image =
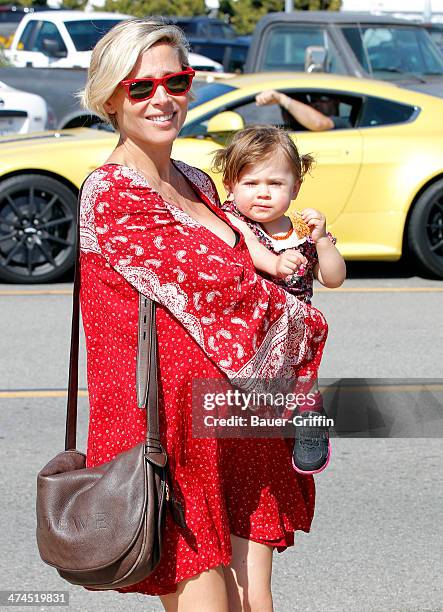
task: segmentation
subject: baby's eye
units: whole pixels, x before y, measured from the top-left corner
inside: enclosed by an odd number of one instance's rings
[[[256,183],[252,181],[247,181],[245,184],[245,185],[250,186],[256,185]]]
[[[283,184],[279,181],[272,181],[271,184],[274,185],[280,185]]]

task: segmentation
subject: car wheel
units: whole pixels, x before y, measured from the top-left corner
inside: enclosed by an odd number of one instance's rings
[[[439,180],[427,189],[419,198],[414,206],[410,219],[408,230],[408,244],[410,249],[415,255],[422,266],[429,272],[443,278],[443,180]]]
[[[77,197],[69,188],[53,178],[35,174],[24,174],[9,178],[0,183],[0,280],[13,283],[40,283],[56,281],[74,265],[75,256]]]

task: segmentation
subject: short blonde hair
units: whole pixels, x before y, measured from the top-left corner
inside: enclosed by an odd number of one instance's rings
[[[140,55],[157,43],[164,42],[178,50],[179,58],[183,68],[188,68],[188,54],[189,46],[182,30],[174,25],[165,23],[152,19],[128,19],[117,24],[101,38],[93,49],[85,89],[77,93],[83,107],[118,129],[115,116],[108,114],[104,107],[105,103],[111,96],[121,80],[125,79],[133,69]]]
[[[278,149],[282,150],[290,161],[296,181],[301,181],[306,173],[310,170],[315,159],[309,154],[301,155],[289,134],[282,129],[272,126],[262,126],[258,125],[248,127],[236,133],[226,148],[217,150],[214,156],[212,171],[223,173],[223,183],[232,187],[238,180],[244,168],[251,164],[262,163],[264,159],[274,155]]]

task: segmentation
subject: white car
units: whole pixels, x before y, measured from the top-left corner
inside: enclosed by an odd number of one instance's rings
[[[90,62],[91,50],[102,36],[115,25],[129,16],[123,14],[104,12],[87,13],[80,11],[43,11],[26,15],[19,24],[9,48],[5,50],[5,57],[16,67],[32,67],[87,68]]]
[[[41,96],[18,90],[11,87],[0,81],[0,137],[14,133],[25,134],[32,132],[41,131],[55,128],[55,117],[48,107],[46,102]]]
[[[222,73],[224,70],[222,64],[219,63],[205,56],[191,52],[189,51],[188,56],[190,66],[196,70],[201,71]]]
[[[115,25],[123,20],[130,19],[130,15],[106,12],[99,12],[61,11],[42,11],[26,15],[19,24],[9,48],[4,51],[6,57],[13,66],[21,67],[89,68],[91,51],[99,39]],[[221,64],[203,56],[190,53],[190,65],[197,70],[214,71],[219,72],[224,70]]]

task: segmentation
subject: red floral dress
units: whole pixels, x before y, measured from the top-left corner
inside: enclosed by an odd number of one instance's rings
[[[87,369],[90,410],[87,451],[87,468],[106,462],[145,439],[146,423],[145,412],[136,406],[136,373],[138,290],[156,301],[159,353],[160,431],[169,459],[174,492],[185,508],[186,529],[179,528],[167,511],[164,546],[160,563],[148,579],[117,591],[159,595],[176,592],[176,583],[220,564],[229,565],[232,553],[229,533],[277,546],[280,551],[293,543],[294,530],[309,532],[314,510],[315,490],[312,476],[299,476],[291,466],[292,442],[281,438],[202,439],[192,438],[192,382],[194,378],[223,379],[245,388],[252,377],[302,379],[316,376],[327,334],[327,324],[322,313],[257,275],[242,235],[233,248],[176,206],[164,200],[137,171],[121,165],[107,163],[88,176],[83,189],[80,211],[81,249],[81,305],[87,352]],[[221,208],[213,182],[206,174],[181,162],[174,162],[204,203],[235,231]]]

